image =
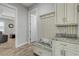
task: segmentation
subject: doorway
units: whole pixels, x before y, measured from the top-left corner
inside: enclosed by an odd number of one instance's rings
[[[38,41],[38,37],[37,26],[37,9],[32,9],[30,13],[30,35],[31,39],[30,42],[33,42]]]
[[[0,24],[1,22],[2,26],[0,26],[1,31],[0,29],[0,37],[2,37],[0,40],[0,48],[4,49],[5,48],[15,48],[16,46],[16,8],[15,7],[8,4],[5,4],[1,3],[0,6]]]

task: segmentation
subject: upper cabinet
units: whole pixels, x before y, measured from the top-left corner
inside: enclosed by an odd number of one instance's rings
[[[56,7],[56,23],[59,24],[64,24],[63,21],[63,20],[65,16],[65,4],[57,4]]]
[[[7,6],[8,5],[0,4],[0,18],[13,19],[15,18],[16,14],[16,10],[12,8]]]
[[[68,3],[67,5],[66,3],[66,8],[67,12],[66,10],[67,15],[66,19],[67,17],[67,22],[68,24],[72,24],[77,23],[77,5],[72,3]]]
[[[70,3],[66,4],[65,4],[59,3],[61,4],[56,4],[56,24],[77,24],[77,4]]]

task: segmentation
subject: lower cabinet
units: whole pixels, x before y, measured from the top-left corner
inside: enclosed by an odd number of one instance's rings
[[[54,48],[55,53],[53,54],[56,56],[79,56],[79,45],[67,43],[65,42],[57,41],[53,44],[55,45],[52,49]]]
[[[79,52],[68,49],[66,50],[65,51],[65,56],[79,56]]]
[[[54,52],[55,50],[55,56],[64,56],[65,54],[65,47],[62,45],[55,45],[54,50],[55,48]]]
[[[79,56],[79,45],[75,44],[73,44],[65,42],[53,40],[52,43],[52,49],[50,48],[49,50],[49,47],[45,47],[47,46],[37,44],[33,45],[33,52],[40,56]]]

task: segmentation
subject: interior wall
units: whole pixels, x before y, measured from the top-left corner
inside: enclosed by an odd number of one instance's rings
[[[37,11],[38,11],[37,13],[39,14],[37,16],[38,16],[37,21],[39,22],[37,24],[38,27],[37,28],[38,28],[38,35],[39,37],[38,37],[38,40],[40,38],[40,17],[39,16],[51,12],[51,11],[54,11],[54,4],[51,3],[50,5],[49,3],[40,3],[40,4],[35,4],[29,8],[29,11],[27,10],[28,9],[23,6],[21,4],[14,3],[10,5],[12,5],[15,6],[17,8],[17,12],[18,14],[17,14],[17,25],[16,26],[17,26],[17,30],[16,31],[17,31],[17,33],[16,36],[18,37],[16,39],[18,40],[16,42],[17,44],[15,45],[19,46],[21,45],[27,43],[27,39],[29,42],[30,38],[28,39],[29,33],[30,33],[28,28],[30,28],[30,23],[29,22],[31,21],[29,20],[31,18],[27,17],[29,14],[28,13],[30,12],[32,9],[37,8]],[[27,12],[29,12],[27,13]],[[28,14],[28,15],[27,14]]]
[[[15,32],[15,21],[13,20],[14,21],[10,20],[7,21],[6,19],[6,22],[5,27],[6,25],[5,29],[5,33],[8,33],[10,36],[10,34],[14,34]],[[9,28],[9,24],[13,24],[14,26],[14,28]]]
[[[41,34],[40,32],[41,36],[42,39],[47,39],[51,40],[51,39],[55,38],[56,32],[55,20],[55,16],[54,15],[56,14],[52,13],[49,13],[51,14],[44,15],[40,17],[41,19]]]
[[[37,19],[38,23],[37,24],[38,28],[37,26],[38,30],[37,29],[38,32],[38,40],[39,40],[41,35],[40,34],[41,26],[40,28],[41,23],[40,19],[40,15],[42,15],[52,12],[56,11],[55,10],[55,4],[51,3],[37,3],[39,4],[35,4],[29,8],[29,12],[33,9],[37,8],[37,10],[38,16],[37,14],[38,17]],[[30,25],[29,26],[28,24],[29,29],[28,31],[29,39],[30,37]],[[28,18],[28,20],[29,24],[30,24],[30,20],[29,19],[31,18]],[[29,15],[29,14],[28,13],[28,15]]]
[[[9,34],[7,35],[14,33],[15,33],[15,21],[13,20],[6,19],[0,18],[0,22],[4,22],[5,26],[4,24],[4,34]],[[9,24],[13,24],[14,26],[14,28],[9,28],[8,26]]]
[[[22,5],[18,3],[13,3],[11,4],[10,2],[11,5],[16,7],[17,9],[17,18],[16,31],[17,32],[16,35],[16,47],[19,47],[27,43],[28,36],[26,35],[28,34],[27,31],[27,11],[28,13],[27,9],[28,8],[26,8]]]
[[[55,5],[56,4],[50,3],[41,3],[39,4],[38,5],[39,11],[39,15],[43,15],[54,11]]]
[[[39,15],[42,15],[55,11],[55,4],[53,3],[38,3],[33,5],[28,9],[31,10],[35,8],[39,9],[38,10]]]

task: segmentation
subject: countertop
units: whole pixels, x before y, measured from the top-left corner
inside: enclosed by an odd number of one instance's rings
[[[57,37],[51,40],[61,41],[74,44],[78,44],[79,46],[79,39],[67,38],[57,38]]]

